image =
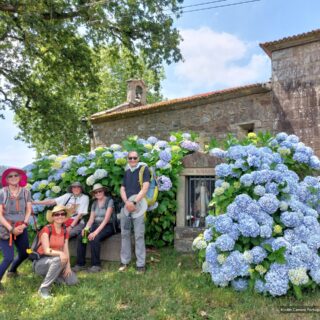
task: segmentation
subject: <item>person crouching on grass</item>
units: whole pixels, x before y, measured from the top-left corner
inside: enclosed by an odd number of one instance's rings
[[[90,217],[85,227],[82,231],[81,235],[78,236],[77,253],[77,262],[73,269],[73,271],[77,272],[85,269],[85,258],[87,241],[83,241],[84,237],[89,242],[91,250],[91,266],[87,271],[93,273],[101,271],[101,262],[100,258],[101,242],[105,239],[112,236],[115,232],[112,222],[112,213],[114,209],[114,203],[111,197],[106,196],[106,189],[102,184],[98,183],[93,186],[93,190],[89,193],[94,197],[94,201],[92,205]],[[88,235],[84,235],[87,231]]]
[[[51,285],[55,282],[58,283],[63,283],[69,285],[74,285],[78,283],[77,277],[71,269],[68,245],[69,233],[63,223],[72,215],[65,206],[57,205],[52,210],[48,210],[46,217],[50,225],[45,226],[40,232],[40,245],[37,251],[40,255],[40,259],[33,262],[33,268],[36,274],[43,276],[45,277],[38,291],[39,295],[43,298],[46,299],[51,297],[50,292]]]

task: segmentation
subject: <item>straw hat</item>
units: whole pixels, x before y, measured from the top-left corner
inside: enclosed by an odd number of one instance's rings
[[[68,194],[69,193],[72,193],[72,188],[75,187],[80,187],[81,189],[82,194],[84,191],[84,189],[81,183],[77,181],[77,182],[72,183],[67,189]]]
[[[27,185],[27,181],[28,179],[26,174],[24,170],[17,168],[11,167],[7,169],[2,173],[2,175],[1,182],[3,187],[8,186],[7,177],[11,172],[17,172],[20,176],[19,186],[21,187],[25,187]]]
[[[46,218],[49,223],[52,223],[53,221],[53,219],[52,215],[57,212],[61,211],[65,211],[67,213],[66,218],[67,218],[71,217],[72,213],[71,214],[71,209],[69,209],[66,207],[62,205],[56,205],[52,210],[48,210],[46,214]]]
[[[95,184],[94,184],[93,188],[90,192],[90,195],[93,196],[96,191],[99,190],[104,190],[106,193],[107,189],[107,188],[101,184],[99,183]]]

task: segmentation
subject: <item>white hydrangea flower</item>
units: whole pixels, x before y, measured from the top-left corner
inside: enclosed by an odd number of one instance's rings
[[[60,193],[61,192],[61,188],[58,186],[54,186],[50,189],[55,193]]]
[[[307,271],[306,269],[301,267],[302,268],[291,269],[288,271],[288,275],[291,282],[295,285],[300,285],[308,283],[309,279],[308,274],[307,276]]]
[[[86,180],[86,184],[89,186],[91,186],[95,183],[95,179],[93,175],[89,176]]]

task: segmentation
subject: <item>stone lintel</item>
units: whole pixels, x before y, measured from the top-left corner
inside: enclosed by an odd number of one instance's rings
[[[221,159],[211,156],[209,154],[201,152],[195,152],[193,153],[188,155],[183,158],[182,162],[185,169],[188,168],[202,169],[207,168],[213,168],[218,164],[222,162]]]

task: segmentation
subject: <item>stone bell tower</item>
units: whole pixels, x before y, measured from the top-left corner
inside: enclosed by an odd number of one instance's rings
[[[127,102],[134,105],[144,105],[146,104],[146,100],[147,88],[143,80],[131,79],[127,81]]]

